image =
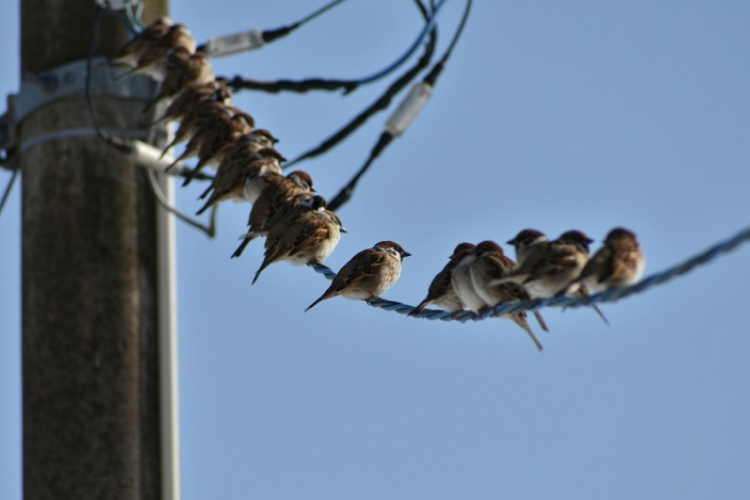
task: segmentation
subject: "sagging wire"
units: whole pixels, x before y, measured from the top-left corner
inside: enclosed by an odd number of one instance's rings
[[[750,228],[746,228],[733,236],[682,262],[663,271],[652,275],[631,286],[615,288],[594,295],[579,297],[560,296],[542,300],[519,301],[501,304],[482,314],[476,314],[471,311],[461,311],[454,313],[436,309],[425,309],[413,315],[409,315],[416,307],[409,305],[376,297],[367,301],[368,305],[416,318],[432,320],[467,322],[484,320],[488,318],[525,311],[535,311],[545,307],[577,308],[590,306],[607,302],[613,302],[631,295],[643,292],[657,285],[661,285],[687,273],[697,267],[708,263],[750,241]],[[323,264],[311,263],[309,267],[331,280],[336,276],[335,272]]]
[[[260,31],[256,29],[230,35],[210,38],[208,42],[198,47],[198,49],[207,53],[212,57],[220,57],[259,48],[266,44],[283,37],[321,15],[346,0],[333,0],[304,18],[290,25],[276,29]]]
[[[283,168],[287,169],[300,162],[323,154],[341,142],[365,123],[372,116],[388,108],[393,98],[430,64],[437,42],[437,28],[433,27],[426,45],[424,53],[417,63],[389,86],[380,97],[343,127],[319,145],[285,164]],[[414,1],[425,19],[429,19],[429,13],[420,0]]]
[[[102,140],[124,153],[132,155],[138,151],[133,142],[128,140],[113,136],[104,129],[100,118],[93,104],[91,93],[91,79],[94,53],[98,44],[100,21],[103,8],[97,4],[94,17],[91,43],[87,57],[84,95],[87,107],[96,133]],[[203,231],[212,239],[215,235],[216,210],[211,211],[210,224],[206,226],[193,218],[170,205],[157,180],[152,167],[144,166],[148,172],[151,190],[159,204],[165,209],[186,223]],[[137,18],[141,15],[137,12]],[[153,127],[151,132],[153,136]]]
[[[433,67],[421,82],[415,85],[385,124],[385,128],[365,163],[347,184],[333,197],[328,206],[330,210],[336,211],[350,200],[359,181],[373,163],[391,143],[394,138],[402,135],[428,100],[435,85],[464,30],[472,5],[472,0],[467,0],[465,8],[460,22],[449,45],[441,59]]]
[[[232,79],[226,78],[222,79],[234,90],[249,89],[275,93],[286,91],[302,93],[312,90],[321,90],[332,91],[342,89],[346,95],[362,85],[368,84],[381,79],[396,70],[408,60],[417,50],[422,42],[432,30],[437,20],[437,15],[446,0],[439,0],[426,20],[425,25],[413,43],[401,57],[385,68],[368,76],[357,79],[327,79],[315,78],[296,81],[290,80],[279,80],[272,82],[263,82],[236,76]]]
[[[210,214],[208,225],[204,225],[199,221],[171,206],[157,179],[153,168],[145,167],[148,173],[151,190],[162,207],[184,222],[206,233],[209,238],[215,237],[216,231],[217,210],[218,204],[214,205]]]

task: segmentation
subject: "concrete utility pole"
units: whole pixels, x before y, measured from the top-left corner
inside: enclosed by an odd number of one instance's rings
[[[60,138],[34,145],[19,154],[22,173],[22,308],[23,486],[25,499],[161,499],[159,403],[156,205],[144,169],[136,167],[126,155],[95,137]],[[21,67],[24,79],[59,66],[86,58],[91,43],[95,1],[21,0]],[[92,126],[83,98],[53,99],[24,118],[19,131],[19,143],[53,132]],[[143,102],[131,99],[95,98],[96,107],[106,127],[137,130]],[[102,15],[97,55],[113,55],[127,39],[123,24],[106,13]],[[167,0],[146,1],[145,21],[167,13]]]

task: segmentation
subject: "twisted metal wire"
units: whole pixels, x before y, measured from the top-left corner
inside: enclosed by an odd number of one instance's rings
[[[489,317],[496,316],[528,310],[533,311],[546,307],[578,308],[606,302],[613,302],[633,294],[642,292],[650,288],[667,282],[713,260],[721,255],[733,250],[750,239],[750,226],[730,238],[715,245],[682,263],[650,276],[631,286],[615,288],[593,295],[581,297],[560,296],[542,300],[539,299],[500,304],[482,314],[476,314],[470,311],[463,311],[452,313],[435,309],[425,309],[412,317],[433,320],[466,322],[483,320]],[[371,306],[407,315],[416,308],[413,306],[377,297],[366,301]],[[330,280],[336,276],[336,272],[321,263],[310,263],[310,267]]]

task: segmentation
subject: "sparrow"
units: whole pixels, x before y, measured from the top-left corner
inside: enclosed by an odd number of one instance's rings
[[[156,39],[138,59],[137,63],[128,71],[116,78],[115,82],[136,74],[144,74],[150,76],[154,79],[160,81],[164,80],[166,69],[166,57],[170,52],[179,48],[184,48],[191,54],[195,52],[197,45],[190,32],[186,26],[182,24],[174,24],[169,26],[164,34]]]
[[[284,160],[280,153],[272,148],[262,148],[249,161],[238,158],[236,162],[225,164],[224,170],[217,172],[212,185],[213,192],[204,205],[195,215],[199,215],[216,203],[230,199],[238,202],[243,201],[255,202],[247,197],[247,183],[264,187],[266,183],[265,176],[270,173],[281,174],[280,161]]]
[[[471,266],[476,256],[473,250],[459,258],[451,274],[451,283],[456,294],[464,307],[476,313],[486,307],[486,303],[482,299],[475,291],[470,272]]]
[[[219,102],[226,106],[232,105],[232,91],[222,82],[214,80],[204,83],[193,83],[188,85],[183,91],[176,95],[162,116],[154,122],[155,124],[170,121],[181,121],[200,103],[204,101],[213,102]]]
[[[267,179],[264,174],[271,172],[281,173],[280,162],[287,161],[284,157],[280,155],[278,157],[266,158],[261,164],[262,168],[257,171],[257,174],[247,177],[245,181],[244,190],[245,199],[254,204],[267,185]],[[260,154],[265,150],[262,150],[255,154]]]
[[[535,261],[541,258],[546,252],[546,246],[549,240],[546,235],[539,231],[534,229],[525,229],[520,232],[512,239],[505,243],[514,246],[516,255],[516,260],[519,267],[523,266],[527,260]]]
[[[221,177],[225,175],[233,176],[233,170],[241,170],[248,160],[253,161],[254,157],[261,149],[268,148],[273,149],[273,145],[278,141],[270,132],[264,129],[256,129],[250,133],[240,137],[233,145],[231,149],[225,154],[217,168],[216,177]],[[214,187],[214,182],[213,180],[199,198],[204,199]],[[272,168],[270,170],[281,175],[281,169],[279,165],[278,169]],[[282,161],[287,161],[278,153],[277,160]]]
[[[454,288],[452,281],[452,275],[455,268],[462,259],[474,251],[475,245],[470,243],[459,243],[455,248],[448,262],[432,281],[429,287],[427,297],[408,314],[415,315],[423,310],[427,305],[434,304],[447,312],[456,312],[464,309],[464,305],[459,298]]]
[[[285,177],[275,173],[266,174],[267,184],[255,202],[253,203],[248,222],[249,229],[242,242],[231,257],[239,257],[247,246],[255,237],[267,235],[269,229],[277,214],[281,215],[307,198],[295,196],[314,192],[313,181],[307,172],[299,170],[292,172]]]
[[[198,102],[183,116],[179,127],[172,141],[163,150],[162,157],[173,147],[178,144],[185,141],[190,141],[200,134],[205,132],[211,124],[218,120],[223,119],[223,115],[227,115],[227,119],[232,117],[231,111],[223,102],[206,99]],[[200,144],[197,140],[192,146],[188,146],[194,150],[189,156],[182,155],[181,158],[186,158],[190,156],[194,156],[199,150]]]
[[[234,109],[234,113],[229,120],[218,121],[215,125],[215,128],[210,129],[198,137],[200,144],[198,152],[199,161],[196,165],[185,177],[182,186],[187,186],[204,166],[218,166],[226,153],[232,148],[239,138],[250,133],[254,126],[254,121],[252,117],[246,113]]]
[[[178,162],[194,156],[199,156],[199,163],[188,176],[183,186],[190,182],[205,163],[213,161],[214,154],[222,148],[230,148],[235,140],[251,131],[254,124],[251,116],[232,107],[221,105],[217,103],[208,103],[197,110],[196,114],[184,120],[173,141],[166,147],[165,152],[179,140],[183,140],[185,136],[192,134],[185,150],[167,169]],[[186,128],[182,138],[183,124]]]
[[[140,59],[146,51],[154,45],[159,38],[163,36],[174,23],[172,19],[168,17],[160,17],[155,20],[119,49],[118,55],[110,60],[110,64],[121,66],[135,67]]]
[[[368,300],[378,297],[391,287],[397,280],[401,273],[403,259],[411,255],[398,244],[392,241],[381,241],[372,247],[358,253],[341,268],[326,291],[309,306],[305,309],[305,313],[321,301],[340,295],[351,300]]]
[[[340,234],[346,231],[341,221],[335,213],[326,209],[327,203],[324,197],[317,195],[290,210],[275,224],[269,229],[265,244],[265,253],[263,262],[256,273],[252,282],[254,284],[264,269],[273,263],[285,260],[296,266],[312,263],[321,263],[330,255],[340,240]]]
[[[201,51],[191,54],[183,47],[179,47],[168,54],[166,58],[165,77],[160,86],[159,94],[153,100],[149,102],[144,110],[146,112],[160,104],[168,102],[191,84],[205,84],[214,81],[215,76],[207,54]]]
[[[588,262],[582,270],[580,275],[574,283],[579,283],[591,291],[596,293],[605,291],[613,288],[631,285],[637,282],[642,275],[645,267],[645,257],[639,245],[635,234],[630,230],[618,227],[610,231],[604,241],[604,245]]]
[[[516,266],[512,260],[504,255],[502,248],[496,243],[492,241],[483,241],[474,248],[474,258],[469,269],[474,289],[484,303],[483,309],[492,308],[499,304],[515,301],[531,300],[530,296],[521,286],[514,283],[505,283],[492,286],[491,282],[513,271]],[[525,310],[517,313],[506,314],[502,316],[511,319],[525,331],[535,344],[538,350],[542,351],[543,347],[528,324]],[[541,316],[537,314],[537,319],[543,329],[547,329]]]
[[[588,247],[592,240],[580,231],[572,230],[564,233],[556,240],[549,242],[540,241],[526,248],[527,258],[516,269],[492,284],[511,282],[522,285],[535,298],[548,298],[554,296],[564,289],[578,277],[589,258],[589,251]]]

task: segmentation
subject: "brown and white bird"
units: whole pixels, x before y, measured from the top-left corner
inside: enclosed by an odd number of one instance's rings
[[[483,241],[477,245],[474,251],[475,257],[470,266],[470,273],[475,291],[482,299],[486,308],[491,308],[503,303],[532,299],[529,295],[521,286],[514,283],[505,283],[497,285],[490,284],[495,280],[515,270],[515,262],[505,256],[501,247],[493,241]],[[535,344],[540,352],[543,348],[527,321],[525,310],[517,313],[506,314],[500,317],[511,319],[525,331]],[[537,319],[544,330],[548,330],[541,316],[537,314]]]
[[[202,101],[213,102],[218,102],[224,105],[223,107],[232,105],[232,91],[222,82],[214,80],[208,82],[199,84],[195,83],[189,85],[173,99],[164,113],[155,123],[162,123],[168,121],[181,121],[193,111]]]
[[[246,164],[259,158],[256,154],[263,149],[268,148],[268,154],[261,156],[275,157],[277,161],[278,165],[269,165],[266,171],[281,174],[280,162],[287,161],[272,147],[277,141],[270,132],[264,129],[255,129],[250,133],[240,137],[223,157],[218,166],[215,178],[220,178],[226,176],[233,178],[236,174],[244,169]],[[199,198],[203,200],[214,188],[215,180],[213,180]],[[254,202],[254,200],[248,199],[246,201]]]
[[[517,266],[521,267],[529,261],[529,264],[540,259],[545,255],[547,245],[549,241],[545,234],[535,229],[524,229],[517,234],[514,238],[505,243],[512,245],[515,249]]]
[[[166,34],[168,30],[175,22],[169,17],[160,17],[155,20],[119,49],[118,55],[110,60],[110,64],[121,66],[135,67],[142,56],[148,50],[156,43],[159,38]]]
[[[313,263],[321,263],[330,255],[340,240],[340,234],[346,231],[337,215],[333,212],[326,209],[327,203],[324,197],[317,195],[291,209],[275,224],[270,228],[265,243],[265,253],[263,262],[256,273],[252,283],[254,284],[263,270],[271,264],[280,261],[288,261],[293,265],[298,266]]]
[[[280,162],[287,161],[282,157],[277,158],[267,158],[260,164],[261,166],[256,175],[248,176],[245,181],[244,190],[245,199],[254,204],[267,185],[267,181],[265,174],[270,172],[281,173]],[[264,150],[260,150],[256,155],[261,155],[267,149],[274,149],[272,148],[265,148]]]
[[[492,285],[508,282],[513,282],[521,285],[528,291],[532,298],[549,298],[562,293],[573,296],[586,295],[586,288],[578,284],[572,285],[579,275],[589,259],[589,245],[593,240],[580,231],[576,230],[565,231],[558,239],[551,242],[540,242],[527,247],[527,259],[507,276],[493,282]],[[610,324],[596,304],[592,307],[605,323]]]
[[[186,26],[182,24],[173,24],[167,28],[166,32],[155,40],[139,58],[136,64],[128,71],[114,79],[117,81],[136,74],[144,74],[150,76],[156,80],[161,81],[165,78],[166,70],[166,57],[172,51],[179,48],[184,48],[191,54],[195,52],[197,45],[190,32]]]
[[[394,284],[400,276],[403,259],[411,255],[398,244],[392,241],[381,241],[371,248],[359,252],[341,268],[326,291],[307,308],[305,312],[324,300],[338,296],[342,296],[351,300],[369,300],[380,296]]]
[[[484,300],[475,291],[471,276],[471,266],[476,256],[473,251],[465,254],[462,258],[458,259],[451,275],[451,280],[454,290],[464,307],[476,313],[486,307]]]
[[[250,133],[255,125],[252,116],[238,110],[233,110],[234,114],[227,120],[220,120],[215,123],[214,127],[199,136],[200,145],[197,155],[199,160],[195,167],[186,175],[182,185],[187,186],[204,166],[218,166],[227,152],[229,152],[240,138]]]
[[[295,195],[314,193],[313,180],[307,172],[299,170],[292,172],[285,177],[275,173],[266,174],[267,184],[265,188],[252,206],[248,222],[249,229],[242,242],[231,257],[239,257],[247,246],[255,237],[267,235],[269,229],[277,216],[283,216],[283,213],[306,200],[306,197],[299,197]]]
[[[167,54],[165,68],[165,77],[160,86],[158,95],[144,108],[144,113],[156,106],[167,103],[192,84],[202,85],[214,81],[215,76],[207,54],[201,51],[191,54],[184,47],[180,47]]]
[[[232,114],[231,109],[222,102],[206,99],[198,102],[182,117],[180,125],[172,141],[163,150],[162,157],[173,147],[178,144],[185,141],[191,141],[201,134],[206,132],[218,120],[231,118]],[[190,142],[183,154],[174,163],[181,160],[198,154],[201,142],[197,140],[191,144]]]
[[[217,203],[231,199],[237,202],[248,201],[252,203],[256,200],[247,198],[247,185],[249,184],[265,186],[266,182],[265,176],[270,173],[281,174],[280,161],[284,160],[283,156],[273,148],[262,148],[249,159],[237,158],[235,162],[225,164],[223,170],[217,171],[217,175],[213,179],[211,195],[204,205],[195,215],[199,215],[211,206]]]
[[[460,243],[455,248],[451,256],[449,261],[435,277],[429,287],[427,297],[408,314],[415,315],[420,312],[429,305],[434,304],[446,311],[453,312],[464,310],[464,305],[458,296],[453,286],[452,277],[453,271],[460,261],[465,257],[473,253],[475,245],[470,243]]]
[[[634,233],[630,230],[618,227],[609,232],[604,242],[604,246],[588,261],[575,283],[580,283],[590,291],[596,293],[605,291],[612,288],[635,284],[641,277],[645,268],[645,257]]]
[[[527,249],[527,253],[533,251],[534,255],[530,256],[512,272],[494,283],[512,282],[523,285],[533,298],[548,298],[554,296],[564,289],[577,278],[588,260],[589,256],[588,245],[593,241],[580,231],[572,230],[564,233],[558,239],[551,242],[541,242],[533,245]]]

